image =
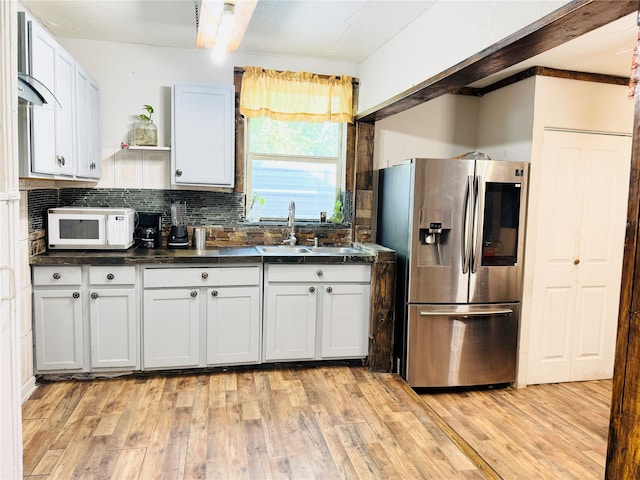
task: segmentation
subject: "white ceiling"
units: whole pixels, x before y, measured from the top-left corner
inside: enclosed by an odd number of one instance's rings
[[[432,6],[436,0],[259,0],[238,53],[296,56],[308,56],[351,63],[359,63]],[[23,5],[56,36],[186,48],[195,48],[196,36],[196,2],[192,0],[22,0]]]
[[[438,0],[259,0],[238,53],[311,57],[358,64],[432,6]],[[56,36],[195,49],[196,29],[196,2],[192,0],[22,0],[23,5]],[[533,65],[571,70],[622,76],[629,76],[632,52],[637,36],[636,15],[632,14],[537,57],[475,84],[482,86]]]

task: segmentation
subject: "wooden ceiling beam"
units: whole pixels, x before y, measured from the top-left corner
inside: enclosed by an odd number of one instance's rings
[[[614,21],[636,11],[638,7],[638,0],[575,0],[570,3],[452,67],[397,95],[385,102],[356,115],[356,121],[372,123],[401,112],[445,94],[460,90],[474,82],[496,73]]]

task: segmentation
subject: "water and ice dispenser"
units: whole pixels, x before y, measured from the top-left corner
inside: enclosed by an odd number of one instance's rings
[[[452,225],[452,211],[441,209],[428,209],[421,213],[421,218],[419,226],[418,265],[423,266],[432,266],[449,265],[451,254],[450,236]]]

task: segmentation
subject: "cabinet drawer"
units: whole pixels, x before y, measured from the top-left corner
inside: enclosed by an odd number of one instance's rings
[[[116,267],[112,266],[91,266],[89,269],[89,282],[93,285],[116,285],[135,284],[135,266],[120,266]]]
[[[155,269],[149,268],[144,270],[144,288],[171,287],[178,287],[182,286],[186,287],[229,286],[258,285],[260,280],[259,270],[259,266],[250,266],[246,267],[204,267],[182,268],[161,268]]]
[[[370,282],[370,265],[366,264],[350,265],[333,265],[319,264],[297,265],[285,265],[269,264],[267,267],[267,282],[338,282]]]
[[[33,285],[36,286],[73,285],[77,285],[81,284],[81,266],[38,266],[33,268]]]

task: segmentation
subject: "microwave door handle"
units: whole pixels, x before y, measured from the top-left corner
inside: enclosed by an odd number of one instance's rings
[[[476,273],[480,266],[480,262],[482,255],[482,237],[484,208],[485,186],[483,178],[481,176],[477,176],[475,180],[475,197],[474,201],[475,205],[474,212],[473,242],[472,261],[472,273]]]
[[[109,235],[111,219],[112,219],[112,215],[106,215],[104,218],[104,235],[105,243],[106,245],[110,245],[110,235]]]
[[[462,273],[467,274],[469,270],[469,266],[471,257],[471,242],[472,238],[471,233],[472,223],[472,214],[471,216],[472,204],[473,176],[469,175],[467,178],[467,182],[464,196],[463,205],[462,228],[461,244],[462,262]]]

